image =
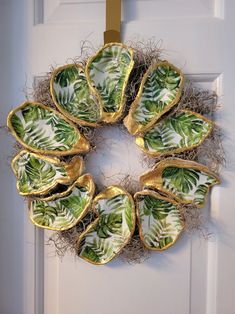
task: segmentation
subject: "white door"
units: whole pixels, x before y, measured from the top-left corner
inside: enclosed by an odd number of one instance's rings
[[[181,68],[197,84],[214,90],[221,96],[220,100],[223,106],[218,118],[218,122],[224,130],[224,144],[227,154],[228,165],[222,174],[223,185],[213,189],[209,210],[214,235],[213,240],[207,241],[195,236],[191,238],[185,235],[170,249],[163,253],[152,254],[152,258],[142,264],[132,266],[116,260],[106,266],[93,266],[68,254],[61,261],[55,254],[53,246],[47,246],[48,234],[34,227],[28,220],[23,201],[17,194],[15,187],[15,180],[9,166],[9,157],[12,153],[12,140],[1,130],[1,153],[0,174],[1,178],[0,229],[1,256],[0,263],[1,281],[0,314],[140,314],[147,313],[170,314],[235,314],[235,274],[234,270],[235,258],[235,212],[234,207],[235,173],[235,147],[233,137],[235,133],[234,110],[235,90],[234,86],[235,50],[234,34],[235,24],[235,0],[123,0],[123,20],[122,29],[124,41],[133,38],[163,40],[163,47],[167,52],[166,58]],[[88,40],[96,46],[102,44],[105,21],[105,1],[99,0],[0,0],[1,76],[1,124],[5,123],[7,112],[25,99],[22,90],[25,85],[30,86],[35,78],[42,76],[47,72],[50,65],[62,65],[70,58],[79,55],[81,41]]]

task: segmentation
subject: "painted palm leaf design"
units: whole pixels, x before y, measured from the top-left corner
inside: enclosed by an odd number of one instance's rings
[[[139,192],[135,194],[135,197],[137,209],[137,216],[138,220],[140,237],[147,248],[151,250],[164,250],[168,248],[174,244],[178,238],[184,227],[183,220],[176,202],[168,198],[160,196],[158,193],[152,191],[144,190],[146,191]]]
[[[131,134],[135,135],[147,130],[165,113],[169,110],[179,101],[184,81],[182,72],[177,68],[171,64],[165,61],[162,61],[151,66],[147,71],[142,80],[139,91],[136,98],[132,104],[128,116],[124,120],[125,125]]]
[[[154,169],[154,170],[142,175],[140,179],[144,186],[153,188],[158,189],[169,194],[182,203],[194,203],[198,208],[204,207],[207,195],[211,187],[215,185],[220,183],[219,178],[206,167],[198,163],[186,160],[178,159],[167,159],[159,162]]]
[[[78,246],[79,248],[79,256],[91,263],[96,264],[105,264],[114,258],[130,240],[135,228],[135,211],[133,199],[130,194],[123,189],[117,186],[111,186],[94,198],[93,208],[100,215],[95,222],[89,226],[87,230],[81,235]]]
[[[90,87],[97,95],[100,101],[103,111],[103,115],[102,120],[108,123],[112,123],[119,119],[122,113],[125,102],[125,91],[130,73],[134,65],[132,49],[120,43],[112,43],[106,45],[99,50],[96,55],[89,60],[86,67],[86,74]]]
[[[187,110],[180,110],[172,115],[157,123],[148,131],[142,136],[137,137],[136,140],[137,145],[146,153],[153,156],[157,156],[165,154],[176,153],[184,151],[189,150],[200,145],[210,133],[213,126],[213,122],[200,115],[194,112]]]
[[[61,162],[58,158],[52,158],[46,157],[33,153],[24,150],[17,154],[12,161],[11,165],[17,179],[17,187],[19,194],[23,195],[40,194],[45,194],[56,187],[59,184],[70,184],[80,176],[83,169],[84,165],[82,158],[78,157],[73,158],[70,163]]]
[[[91,175],[87,174],[80,177],[73,185],[69,187],[66,191],[59,194],[55,194],[47,198],[42,198],[29,201],[29,212],[30,218],[34,224],[42,228],[54,230],[67,230],[75,225],[84,217],[88,210],[94,193],[94,184]]]
[[[101,117],[101,111],[100,106],[97,99],[92,94],[87,82],[84,71],[83,67],[79,65],[71,64],[56,69],[52,76],[50,84],[51,94],[54,102],[59,110],[66,116],[73,121],[77,123],[82,125],[95,126],[99,121]]]
[[[44,154],[59,155],[68,155],[88,151],[90,146],[86,139],[81,135],[75,125],[60,114],[60,113],[41,104],[32,102],[26,102],[9,113],[7,122],[9,128],[19,143],[30,150]]]

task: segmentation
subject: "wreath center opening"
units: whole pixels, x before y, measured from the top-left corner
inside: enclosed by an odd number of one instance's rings
[[[135,143],[132,136],[124,129],[122,125],[107,125],[97,130],[94,140],[95,147],[86,157],[86,171],[92,174],[97,185],[101,188],[104,186],[113,185],[135,185],[138,181],[140,175],[148,169],[148,168],[143,161],[144,156]],[[127,190],[128,186],[126,186]],[[129,189],[133,189],[133,187]]]

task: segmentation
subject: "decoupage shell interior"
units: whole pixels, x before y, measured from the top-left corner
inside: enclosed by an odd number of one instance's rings
[[[17,179],[17,187],[19,194],[26,196],[29,195],[42,195],[47,193],[53,189],[59,184],[70,184],[80,176],[82,172],[84,167],[84,163],[81,157],[74,157],[69,163],[61,162],[58,158],[52,157],[48,157],[34,153],[29,152],[23,149],[19,154],[16,155],[12,161],[11,165]]]
[[[125,125],[131,134],[136,135],[147,130],[165,113],[169,110],[179,101],[184,81],[184,77],[181,71],[173,65],[165,61],[161,61],[154,64],[148,69],[143,78],[136,98],[131,106],[128,114],[124,121]]]
[[[153,191],[147,190],[143,190],[145,191],[135,193],[135,197],[137,214],[139,228],[139,232],[141,239],[146,247],[151,250],[161,251],[166,249],[173,245],[176,242],[184,228],[184,224],[182,216],[179,209],[179,204],[174,201],[174,200],[164,197]]]
[[[96,126],[100,121],[102,114],[102,110],[97,98],[94,93],[92,93],[87,81],[83,67],[79,65],[75,64],[70,64],[59,68],[54,71],[50,83],[50,87],[51,93],[53,100],[57,107],[65,116],[73,121],[82,125]]]
[[[7,122],[10,130],[13,135],[21,145],[28,149],[38,153],[54,155],[65,155],[88,152],[90,148],[89,142],[80,133],[75,125],[58,112],[44,105],[33,102],[26,102],[9,113]]]
[[[167,159],[163,160],[156,164],[154,170],[148,172],[141,176],[140,179],[141,183],[146,187],[150,187],[164,192],[173,197],[183,204],[195,204],[198,208],[204,207],[206,199],[208,193],[210,188],[215,185],[220,183],[219,178],[207,168],[207,167],[192,161],[179,159]]]
[[[103,110],[102,121],[108,123],[114,123],[120,118],[123,112],[125,103],[125,92],[130,74],[134,64],[133,57],[133,52],[131,48],[119,43],[110,43],[101,48],[93,57],[91,57],[86,66],[86,75],[91,88],[98,97]]]
[[[74,184],[69,187],[65,192],[59,193],[46,198],[33,199],[29,201],[29,215],[32,222],[36,225],[42,228],[59,231],[63,230],[67,230],[71,228],[75,225],[84,217],[88,210],[91,203],[95,188],[92,177],[88,174],[85,174],[77,179]]]
[[[111,186],[96,196],[93,202],[93,209],[97,212],[99,216],[95,222],[91,224],[81,236],[79,240],[78,247],[79,256],[89,262],[98,265],[107,263],[113,259],[129,241],[135,230],[135,208],[133,200],[130,194],[122,188],[117,186]]]
[[[211,121],[197,113],[187,110],[179,110],[161,121],[157,123],[148,131],[144,135],[136,137],[136,144],[147,154],[153,156],[157,156],[165,154],[179,153],[188,150],[192,149],[200,145],[206,138],[212,130],[213,125],[212,121]]]

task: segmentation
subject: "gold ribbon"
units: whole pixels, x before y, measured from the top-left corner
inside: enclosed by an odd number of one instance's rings
[[[121,26],[121,0],[106,0],[106,30],[104,33],[104,44],[110,43],[113,42],[121,42],[120,30]]]

